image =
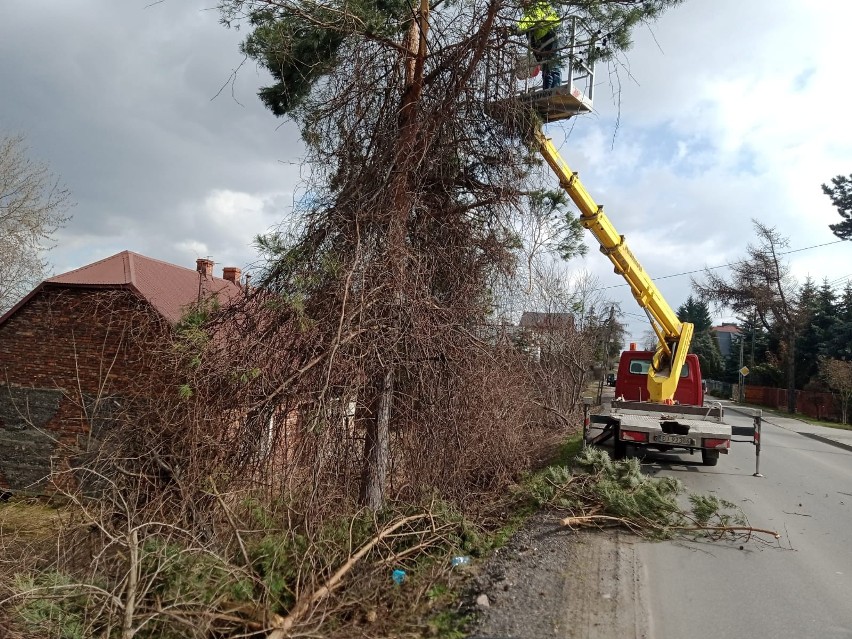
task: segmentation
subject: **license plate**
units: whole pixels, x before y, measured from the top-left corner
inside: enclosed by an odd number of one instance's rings
[[[694,446],[695,444],[694,439],[685,436],[664,434],[656,434],[653,438],[654,441],[658,443],[672,444]]]

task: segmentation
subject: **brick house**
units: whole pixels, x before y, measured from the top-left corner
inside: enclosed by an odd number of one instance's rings
[[[200,300],[213,298],[224,304],[241,293],[239,268],[225,267],[222,278],[213,277],[213,261],[199,258],[195,271],[126,251],[44,281],[0,318],[0,488],[17,492],[40,492],[51,489],[44,483],[51,470],[69,468],[76,456],[84,453],[105,423],[103,405],[122,395],[122,389],[150,364],[150,355],[167,331],[171,331],[189,307]]]

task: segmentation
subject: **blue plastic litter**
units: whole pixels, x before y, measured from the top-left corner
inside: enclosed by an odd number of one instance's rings
[[[404,581],[406,574],[405,570],[397,569],[393,571],[392,576],[393,581],[398,585],[399,585]]]
[[[451,562],[452,566],[466,565],[470,563],[470,556],[457,556],[452,558]]]

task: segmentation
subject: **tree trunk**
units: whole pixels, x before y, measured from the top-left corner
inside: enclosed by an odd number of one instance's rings
[[[788,343],[787,364],[786,376],[787,378],[787,412],[793,415],[796,411],[796,398],[795,375],[795,351],[796,333],[794,329],[790,331]]]
[[[421,0],[420,13],[402,42],[408,53],[402,60],[405,69],[406,87],[401,97],[397,126],[397,147],[394,170],[389,186],[392,210],[387,229],[387,250],[389,267],[399,287],[404,281],[407,222],[415,200],[410,187],[413,176],[413,168],[422,153],[416,153],[418,107],[422,92],[424,63],[426,55],[426,35],[428,28],[428,1]],[[360,495],[361,504],[375,511],[383,507],[389,454],[389,425],[391,417],[394,372],[392,365],[381,378],[377,375],[377,388],[375,400],[371,400],[366,423],[364,458]],[[394,294],[397,304],[401,304],[404,297],[398,289]],[[393,317],[387,319],[391,324],[398,325],[395,308]]]
[[[416,180],[415,170],[427,152],[429,142],[420,135],[420,106],[423,91],[429,21],[429,0],[420,0],[419,13],[402,43],[406,51],[402,59],[406,81],[406,85],[401,96],[397,119],[396,148],[388,190],[391,208],[386,227],[387,240],[386,247],[388,268],[398,287],[405,286],[408,251],[408,222],[416,201],[414,184]],[[394,383],[394,369],[392,363],[381,379],[379,374],[374,384],[379,387],[376,395],[377,409],[368,411],[364,457],[364,466],[360,495],[362,504],[374,510],[381,508],[384,498],[389,452],[389,431]],[[393,291],[395,307],[386,321],[400,333],[398,311],[407,301],[402,288]],[[488,34],[496,16],[496,4],[492,4],[482,32]],[[482,59],[488,40],[483,36],[474,54],[475,59]],[[468,78],[477,65],[471,63],[466,72]],[[467,81],[465,75],[459,75],[459,87]],[[385,356],[392,362],[396,359],[392,353]]]
[[[393,369],[389,369],[384,375],[366,420],[364,455],[360,495],[361,504],[374,511],[380,510],[384,503],[389,452],[389,430],[394,384]]]
[[[131,528],[126,537],[128,548],[128,560],[127,582],[125,590],[125,597],[122,624],[122,631],[121,635],[122,639],[133,639],[136,633],[133,627],[133,623],[136,609],[140,566],[139,559],[139,547],[138,530],[135,528]]]

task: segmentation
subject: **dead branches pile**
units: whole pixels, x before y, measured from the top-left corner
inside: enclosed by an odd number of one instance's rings
[[[143,311],[116,322],[116,331],[129,324],[127,347],[143,362],[134,378],[101,385],[99,393],[80,398],[80,409],[93,431],[78,442],[79,453],[58,468],[53,480],[69,502],[67,520],[52,549],[20,567],[13,582],[0,583],[0,599],[13,606],[23,627],[66,636],[202,637],[320,627],[330,615],[341,628],[398,611],[410,615],[452,552],[471,552],[466,518],[488,509],[531,463],[543,441],[568,432],[569,404],[558,421],[538,410],[544,400],[536,381],[548,362],[535,359],[505,327],[424,322],[399,339],[386,444],[385,508],[376,512],[359,506],[370,419],[380,410],[368,356],[374,345],[358,341],[368,325],[329,323],[300,316],[299,305],[263,290],[224,312],[201,305],[171,333]],[[389,573],[398,568],[409,570],[418,598],[398,597]],[[341,336],[329,350],[322,347],[326,329]]]
[[[230,555],[215,552],[208,542],[162,522],[144,522],[123,530],[106,526],[102,517],[92,516],[75,528],[78,543],[91,553],[88,563],[81,561],[79,550],[46,571],[18,574],[11,594],[0,599],[0,606],[13,611],[22,627],[45,636],[145,638],[159,639],[259,635],[278,638],[317,631],[331,615],[347,628],[367,623],[376,633],[391,620],[396,608],[410,615],[412,593],[419,598],[449,566],[443,560],[414,572],[425,556],[445,557],[450,550],[463,548],[465,529],[459,518],[438,507],[431,511],[409,514],[388,513],[379,519],[365,512],[325,527],[309,538],[283,529],[250,530],[256,520],[234,529],[240,544]],[[394,589],[392,575],[396,570],[398,582],[405,581],[407,596]],[[95,544],[85,536],[101,536],[106,543]]]

